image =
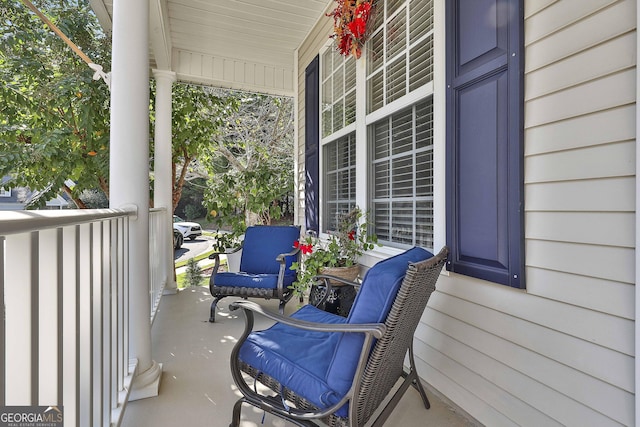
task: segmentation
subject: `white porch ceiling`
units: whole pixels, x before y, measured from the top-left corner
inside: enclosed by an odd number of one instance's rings
[[[332,0],[150,0],[150,67],[177,72],[178,80],[189,82],[290,96],[294,94],[295,51],[319,19],[331,19],[323,16]],[[112,30],[113,0],[89,0],[103,27],[108,33]]]

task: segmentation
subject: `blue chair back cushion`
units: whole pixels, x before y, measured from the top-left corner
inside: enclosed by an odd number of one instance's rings
[[[295,226],[253,226],[246,229],[240,265],[240,271],[248,273],[265,274],[278,274],[280,265],[275,258],[280,254],[291,252],[295,241],[299,239],[300,231],[299,227]],[[291,263],[294,261],[294,257],[287,257],[285,275],[295,276],[295,271],[290,270]]]
[[[241,360],[275,379],[286,388],[305,398],[321,409],[338,402],[350,388],[364,339],[362,334],[347,334],[306,331],[277,323],[267,330],[251,333],[241,348],[239,356]],[[379,323],[385,320],[406,272],[409,262],[415,262],[432,257],[431,253],[420,248],[414,248],[401,254],[379,262],[367,272],[348,318],[327,313],[309,305],[303,307],[290,317],[302,320],[325,323]],[[346,404],[337,412],[338,416],[346,417],[349,411]]]
[[[379,262],[367,271],[348,317],[346,323],[384,323],[407,271],[410,262],[416,262],[431,258],[433,254],[419,247],[415,247],[402,253]],[[351,385],[364,339],[363,334],[344,334],[335,348],[327,378],[328,385],[333,389],[341,393],[346,393]]]

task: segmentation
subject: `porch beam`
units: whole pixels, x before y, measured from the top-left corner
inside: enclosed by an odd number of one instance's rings
[[[129,247],[130,319],[129,346],[130,358],[138,359],[138,374],[134,379],[131,400],[157,395],[162,368],[151,358],[151,347],[149,250],[149,73],[148,58],[149,36],[149,0],[114,0],[113,5],[111,106],[110,163],[110,208],[120,208],[130,205],[137,207],[137,216],[131,219],[128,240]]]
[[[152,52],[155,59],[156,67],[160,70],[169,70],[171,66],[171,59],[172,45],[169,24],[167,0],[150,0],[150,33]]]

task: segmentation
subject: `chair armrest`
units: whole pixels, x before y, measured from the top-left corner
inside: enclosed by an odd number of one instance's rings
[[[291,256],[297,255],[300,251],[300,249],[299,248],[295,248],[293,251],[286,253],[280,254],[276,257],[276,261],[280,262],[278,263],[283,263],[286,261],[286,257]]]
[[[325,332],[340,332],[363,333],[367,333],[378,339],[382,337],[386,330],[386,326],[381,323],[357,324],[330,324],[305,321],[281,315],[277,313],[266,310],[261,306],[254,302],[241,300],[230,304],[230,310],[242,309],[259,314],[272,320],[294,327],[307,330]]]
[[[278,414],[288,420],[296,419],[301,420],[321,419],[333,413],[354,397],[355,390],[359,387],[359,379],[364,369],[374,338],[381,338],[386,331],[386,326],[382,324],[329,324],[304,321],[283,316],[270,311],[253,302],[243,300],[234,302],[230,306],[231,311],[242,308],[245,315],[245,329],[233,348],[230,359],[231,373],[235,383],[248,402],[266,410]],[[248,386],[239,368],[239,355],[240,349],[254,327],[254,312],[264,316],[272,320],[295,327],[313,331],[330,332],[339,332],[364,333],[365,337],[354,377],[354,381],[349,390],[340,401],[322,410],[306,410],[282,406],[279,399],[274,399],[261,395],[255,390]],[[297,425],[307,425],[296,422]]]

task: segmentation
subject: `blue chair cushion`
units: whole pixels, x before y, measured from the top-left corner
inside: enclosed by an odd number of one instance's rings
[[[294,247],[294,242],[299,239],[300,231],[299,227],[295,226],[253,226],[247,228],[245,234],[240,266],[240,271],[248,273],[273,274],[278,274],[280,265],[276,260],[277,255],[291,252]],[[295,276],[296,272],[289,268],[295,257],[287,257],[285,271],[285,275]]]
[[[232,273],[226,272],[216,273],[213,279],[214,286],[223,287],[236,287],[240,288],[245,287],[250,288],[273,289],[277,289],[278,274],[255,274],[243,272]],[[285,289],[295,281],[295,275],[289,275],[285,275],[283,281]]]
[[[419,247],[415,247],[402,253],[379,262],[367,271],[346,322],[355,324],[366,323],[384,323],[395,298],[405,276],[409,263],[431,258],[433,254]],[[339,393],[346,393],[351,385],[364,339],[363,334],[344,334],[336,346],[327,378],[327,384]]]
[[[338,402],[344,395],[331,388],[326,381],[328,369],[341,334],[336,333],[309,331],[281,324],[275,324],[271,328],[250,334],[240,350],[238,358],[259,371],[274,378],[284,387],[305,398],[319,408],[324,408]],[[310,305],[306,305],[290,316],[295,319],[330,324],[338,324],[347,322],[344,317],[325,312]],[[339,416],[346,416],[349,408],[345,405],[340,411]]]

